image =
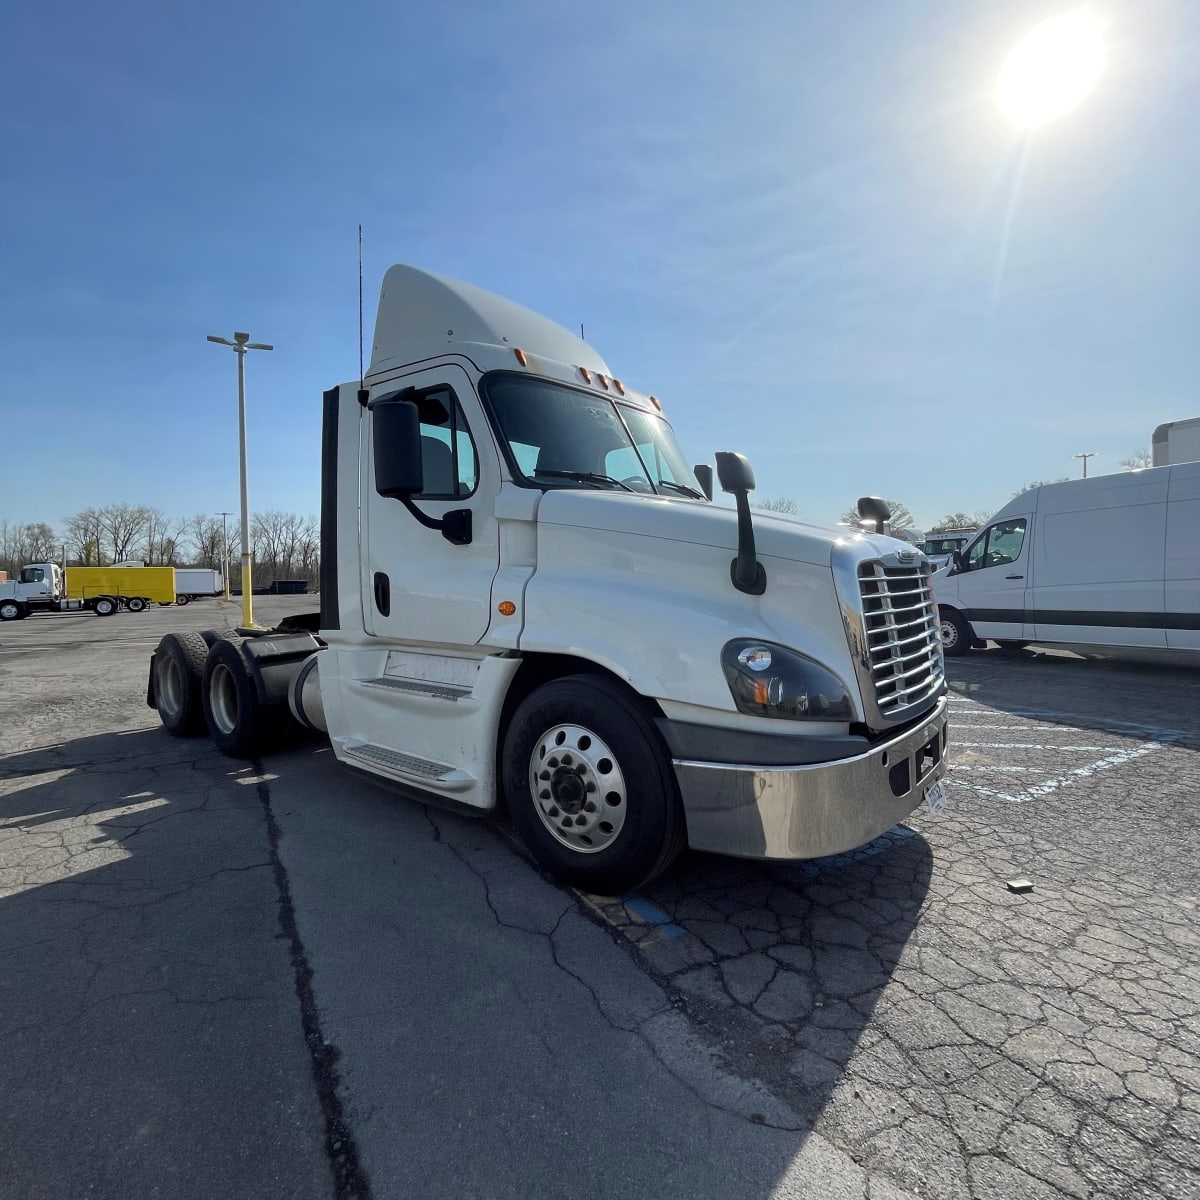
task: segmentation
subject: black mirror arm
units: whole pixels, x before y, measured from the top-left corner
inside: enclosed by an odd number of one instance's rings
[[[766,588],[766,570],[757,559],[754,533],[748,495],[744,490],[735,494],[738,520],[738,554],[731,562],[730,570],[732,583],[736,589],[750,595],[762,595]]]
[[[398,496],[397,498],[422,527],[441,532],[445,539],[453,544],[460,545],[470,544],[472,540],[472,513],[470,509],[450,510],[441,518],[435,518],[418,509],[410,496]]]

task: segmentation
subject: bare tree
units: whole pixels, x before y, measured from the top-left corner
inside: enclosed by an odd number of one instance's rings
[[[796,501],[790,497],[783,497],[763,499],[752,502],[752,507],[756,509],[786,515],[799,515],[800,510]]]
[[[986,521],[989,514],[981,514],[969,515],[959,510],[942,518],[927,531],[932,534],[936,534],[966,529],[977,529]]]
[[[907,508],[901,501],[885,500],[891,512],[890,520],[885,523],[885,530],[895,536],[900,536],[917,530],[915,519]],[[860,526],[861,522],[856,506],[842,514],[840,520],[844,523],[856,528]]]
[[[187,533],[189,549],[189,561],[196,565],[212,569],[225,571],[225,548],[222,521],[213,515],[197,514],[187,522]],[[231,540],[231,546],[235,544],[236,530]]]
[[[1131,471],[1147,468],[1153,466],[1153,457],[1151,451],[1144,449],[1140,449],[1120,461],[1118,465],[1124,470]]]
[[[100,510],[88,508],[67,518],[65,522],[67,533],[67,542],[70,555],[81,565],[102,565],[108,560],[103,546],[104,536],[104,525]]]
[[[143,534],[146,528],[149,510],[144,506],[121,503],[109,505],[100,510],[102,529],[111,549],[113,562],[120,562],[128,559],[135,544]]]
[[[176,518],[169,518],[158,509],[149,507],[144,509],[145,515],[145,560],[155,565],[176,565],[176,556],[186,529],[186,523]]]

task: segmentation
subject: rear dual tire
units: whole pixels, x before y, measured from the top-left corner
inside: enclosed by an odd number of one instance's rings
[[[118,602],[115,598],[107,596],[100,596],[95,599],[92,605],[93,610],[97,616],[106,617],[115,614],[118,610],[119,606]]]
[[[201,692],[208,647],[203,638],[197,633],[171,633],[162,637],[154,656],[154,687],[155,703],[163,726],[172,736],[189,737],[202,734],[206,728]]]
[[[220,751],[230,757],[253,758],[277,745],[287,727],[289,714],[285,704],[265,704],[261,701],[241,648],[241,640],[222,637],[213,642],[207,653],[201,686],[204,717],[210,737]]]

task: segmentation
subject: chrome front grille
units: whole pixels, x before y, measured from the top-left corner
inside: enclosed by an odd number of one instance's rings
[[[903,719],[915,708],[937,697],[945,685],[939,619],[933,595],[930,566],[923,558],[911,563],[876,559],[859,562],[857,573],[862,620],[862,644],[859,648],[862,674],[869,678],[879,716],[888,722]]]

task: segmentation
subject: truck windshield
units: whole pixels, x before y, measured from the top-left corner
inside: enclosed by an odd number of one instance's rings
[[[666,421],[631,404],[542,379],[504,372],[486,375],[481,388],[505,444],[510,462],[525,482],[538,487],[601,488],[705,498]]]

